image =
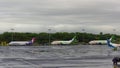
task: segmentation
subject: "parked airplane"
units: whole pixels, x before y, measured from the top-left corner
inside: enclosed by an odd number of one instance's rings
[[[53,45],[57,45],[61,44],[64,45],[71,44],[74,40],[76,36],[74,36],[71,40],[65,41],[54,41],[50,43]]]
[[[34,43],[35,39],[36,38],[32,38],[32,40],[30,41],[12,41],[9,43],[7,44],[10,45],[30,45]]]
[[[95,45],[99,44],[100,45],[107,44],[107,41],[105,40],[93,40],[88,43],[91,45]]]

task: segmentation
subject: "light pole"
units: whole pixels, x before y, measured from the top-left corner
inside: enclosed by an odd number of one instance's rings
[[[12,33],[14,30],[12,27],[11,29]],[[12,35],[12,39],[11,39],[13,42],[13,32]]]
[[[83,39],[82,41],[84,44],[85,40],[84,39],[85,29],[82,29],[83,35]]]
[[[115,34],[116,29],[113,29],[113,34]]]
[[[49,46],[50,44],[50,33],[51,29],[48,29],[49,33]]]

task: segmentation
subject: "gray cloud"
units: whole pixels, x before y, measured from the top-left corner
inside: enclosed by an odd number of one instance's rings
[[[49,27],[50,28],[53,29],[50,31],[57,32],[63,31],[70,32],[82,32],[82,29],[85,29],[86,32],[93,33],[97,33],[101,32],[108,33],[113,33],[113,29],[116,29],[116,33],[119,34],[120,34],[119,30],[120,14],[120,8],[119,10],[120,5],[120,1],[118,0],[0,0],[0,18],[1,32],[9,31],[12,28],[14,28],[16,32],[48,32]]]

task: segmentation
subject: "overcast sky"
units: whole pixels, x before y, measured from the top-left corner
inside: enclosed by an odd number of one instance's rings
[[[15,32],[38,32],[36,33],[43,32],[48,32],[48,29],[51,29],[51,32],[83,32],[82,30],[84,29],[84,32],[92,33],[101,33],[99,32],[107,33],[111,33],[120,34],[120,0],[0,0],[0,33],[3,32],[10,31],[14,31],[10,29],[13,28]]]

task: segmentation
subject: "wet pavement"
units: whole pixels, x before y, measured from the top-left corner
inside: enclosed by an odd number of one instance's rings
[[[75,45],[71,46],[7,46],[5,47],[1,46],[0,49],[0,68],[108,68],[114,68],[112,62],[112,58],[115,56],[120,56],[120,50],[116,51],[112,51],[112,49],[111,49],[105,45]],[[116,68],[120,68],[120,65],[119,67]]]

